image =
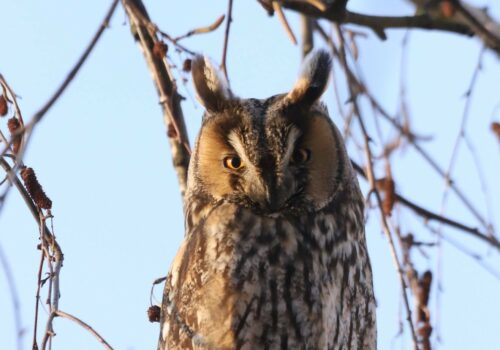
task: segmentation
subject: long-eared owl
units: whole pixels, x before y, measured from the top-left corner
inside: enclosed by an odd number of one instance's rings
[[[326,108],[319,100],[326,87],[331,69],[331,57],[326,51],[317,51],[306,59],[300,76],[290,92],[265,99],[242,99],[234,96],[216,69],[203,57],[194,58],[192,68],[194,85],[199,99],[206,110],[190,163],[185,207],[186,235],[174,261],[166,281],[161,312],[159,349],[376,349],[375,304],[370,263],[364,233],[364,201],[340,133],[329,117]]]

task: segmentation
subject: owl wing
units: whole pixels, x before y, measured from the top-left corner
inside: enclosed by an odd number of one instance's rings
[[[174,260],[169,274],[167,278],[164,293],[164,304],[168,306],[162,309],[162,326],[159,349],[227,349],[234,348],[234,339],[231,326],[233,312],[231,308],[237,296],[228,287],[228,277],[218,267],[216,263],[218,259],[212,254],[218,250],[215,246],[217,242],[201,228],[186,237]]]

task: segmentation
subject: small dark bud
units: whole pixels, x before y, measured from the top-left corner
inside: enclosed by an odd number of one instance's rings
[[[149,307],[147,311],[149,321],[153,323],[154,322],[160,322],[160,315],[161,309],[159,306],[155,305],[150,307]]]
[[[183,68],[182,68],[184,72],[189,72],[191,71],[192,61],[191,59],[188,59],[184,60],[183,64]]]

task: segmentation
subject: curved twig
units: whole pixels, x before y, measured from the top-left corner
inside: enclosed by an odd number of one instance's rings
[[[55,312],[54,310],[54,315],[60,317],[65,318],[74,322],[79,325],[85,329],[95,337],[98,341],[102,343],[104,348],[108,350],[113,350],[113,349],[105,339],[96,331],[89,325],[80,319],[72,315],[67,313],[60,310],[56,310]]]
[[[225,19],[225,15],[220,15],[215,21],[215,22],[208,26],[204,27],[197,28],[189,31],[185,34],[172,39],[176,42],[189,37],[196,34],[200,34],[209,33],[216,30],[222,23]]]
[[[173,164],[178,178],[181,195],[183,199],[187,184],[187,171],[190,155],[190,146],[180,102],[181,98],[177,91],[177,88],[168,64],[165,58],[154,54],[153,50],[156,43],[160,43],[156,35],[157,29],[150,20],[145,8],[140,0],[122,0],[123,5],[130,21],[132,32],[142,51],[151,73],[159,96],[160,103],[162,107],[164,123],[167,129],[167,134],[170,142]]]

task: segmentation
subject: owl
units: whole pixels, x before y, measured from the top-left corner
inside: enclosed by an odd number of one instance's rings
[[[244,99],[234,96],[217,70],[204,57],[195,57],[192,67],[193,80],[198,97],[206,111],[190,162],[185,206],[186,234],[166,280],[161,311],[159,349],[376,349],[376,319],[371,267],[365,240],[364,225],[364,202],[340,132],[330,119],[325,106],[318,101],[326,87],[331,69],[331,57],[326,51],[317,51],[306,58],[300,77],[289,92],[264,99]]]

